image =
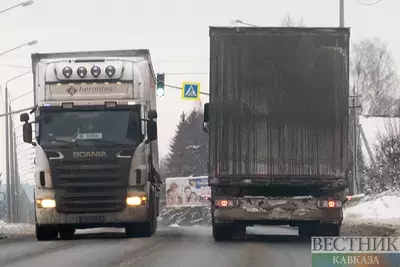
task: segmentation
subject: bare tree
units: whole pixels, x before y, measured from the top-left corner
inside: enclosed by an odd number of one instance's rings
[[[302,18],[297,22],[294,21],[290,13],[287,13],[285,17],[283,18],[281,22],[281,26],[286,27],[304,27],[303,18]]]
[[[375,147],[376,168],[368,168],[367,173],[368,179],[363,186],[364,191],[372,193],[379,193],[388,190],[398,190],[400,185],[400,124],[398,120],[393,118],[387,118],[383,131],[377,135],[378,144]]]
[[[396,73],[394,62],[392,56],[385,43],[381,42],[378,37],[373,39],[366,39],[352,46],[351,67],[350,71],[352,87],[355,87],[357,94],[361,96],[362,113],[370,115],[392,115],[396,113],[397,107],[396,101],[397,97],[398,81],[398,77]]]

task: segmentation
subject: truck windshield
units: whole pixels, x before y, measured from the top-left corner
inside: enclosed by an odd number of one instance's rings
[[[39,140],[41,145],[54,144],[58,143],[63,146],[73,145],[82,146],[93,146],[94,144],[99,146],[108,145],[130,145],[135,146],[139,144],[141,140],[140,118],[138,111],[128,110],[77,110],[73,111],[69,110],[67,111],[46,111],[41,114],[39,133],[40,136]]]

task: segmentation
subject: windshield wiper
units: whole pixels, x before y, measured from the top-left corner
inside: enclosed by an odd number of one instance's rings
[[[72,145],[78,147],[79,147],[79,144],[73,141],[64,140],[54,139],[49,139],[51,140],[46,140],[42,142],[60,142],[65,144]]]

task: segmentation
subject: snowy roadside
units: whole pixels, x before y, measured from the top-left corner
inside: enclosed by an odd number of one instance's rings
[[[367,196],[349,207],[345,208],[344,213],[345,219],[343,225],[343,232],[348,235],[366,235],[387,236],[391,235],[396,236],[400,236],[400,209],[398,209],[400,202],[400,192],[392,191],[386,191],[386,192],[373,196]]]
[[[4,239],[15,238],[25,236],[29,236],[34,234],[34,226],[29,224],[9,224],[2,221],[0,221],[0,239]]]

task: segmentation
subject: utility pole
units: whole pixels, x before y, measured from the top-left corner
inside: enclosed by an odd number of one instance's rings
[[[354,93],[353,100],[353,171],[352,192],[353,190],[352,195],[356,195],[358,193],[357,186],[357,160],[357,153],[358,149],[357,142],[357,122],[356,107],[356,103],[355,86],[353,86],[353,95]]]
[[[339,25],[342,29],[344,26],[344,0],[338,0],[340,1],[339,6]]]
[[[11,215],[10,220],[12,223],[16,223],[16,214],[15,210],[16,206],[16,181],[15,176],[16,172],[14,163],[15,151],[15,140],[13,139],[14,135],[14,130],[13,132],[14,125],[11,114],[9,117],[9,123],[10,125],[9,130],[9,134],[8,134],[10,141],[9,148],[10,146],[10,154],[9,158],[10,170],[11,192],[11,207],[10,205]],[[9,112],[11,112],[11,106],[9,106]]]
[[[9,111],[8,105],[9,101],[9,97],[8,90],[6,90],[5,95],[5,103],[6,107],[5,111],[7,112],[5,118],[5,128],[6,148],[6,168],[7,198],[7,222],[12,223],[11,216],[11,175],[12,175],[10,171],[10,144],[9,140],[11,139],[11,136],[9,136],[9,120],[10,116],[8,115]]]
[[[15,125],[13,124],[13,136],[14,144],[13,142],[14,148],[14,154],[13,158],[14,162],[15,178],[16,184],[16,207],[15,205],[16,211],[16,217],[17,223],[21,223],[21,184],[19,172],[17,149],[17,137],[15,131]]]

